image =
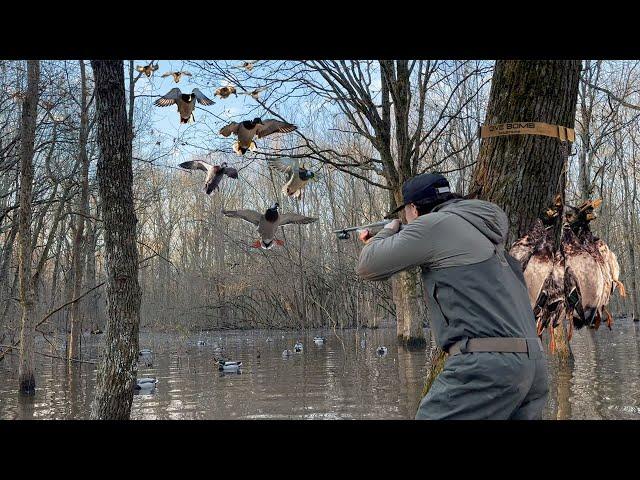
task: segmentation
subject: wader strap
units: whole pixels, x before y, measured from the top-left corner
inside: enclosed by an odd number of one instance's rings
[[[557,138],[562,142],[575,142],[575,133],[574,129],[558,125],[554,125],[541,122],[512,122],[500,124],[490,125],[485,125],[480,128],[480,138],[487,138],[508,135],[518,135],[526,134],[539,135]]]
[[[456,355],[461,353],[484,352],[499,352],[522,353],[529,353],[529,344],[536,346],[532,348],[538,348],[542,351],[542,345],[539,338],[529,339],[532,342],[528,342],[526,338],[494,337],[489,337],[485,338],[474,338],[462,340],[453,344],[448,351],[449,355]]]

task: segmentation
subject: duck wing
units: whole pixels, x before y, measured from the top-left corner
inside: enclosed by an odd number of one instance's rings
[[[294,213],[287,213],[285,214],[280,214],[279,217],[279,222],[278,220],[279,225],[294,224],[307,224],[315,222],[319,219],[314,217],[309,217],[302,215]]]
[[[299,162],[297,159],[287,158],[278,158],[276,159],[267,159],[268,164],[270,168],[277,170],[284,173],[290,173],[299,168]]]
[[[235,122],[231,122],[231,123],[222,128],[219,132],[219,133],[225,137],[229,137],[232,133],[237,135],[239,127],[240,127],[240,123]]]
[[[180,89],[176,87],[172,89],[166,94],[155,101],[154,105],[161,107],[169,106],[174,104],[181,99],[182,94]]]
[[[231,178],[237,179],[238,177],[238,170],[232,167],[225,167],[222,172],[223,174],[228,176]]]
[[[189,170],[200,170],[205,172],[208,174],[213,168],[213,166],[203,161],[198,160],[194,161],[189,161],[181,163],[178,166],[181,168]]]
[[[214,102],[203,94],[199,89],[195,88],[192,90],[192,94],[198,102],[199,103],[208,106],[212,105],[216,102]]]
[[[235,217],[243,219],[258,226],[262,217],[262,214],[254,210],[241,210],[229,211],[223,209],[222,212],[225,216],[231,217]]]
[[[175,73],[173,72],[166,72],[161,75],[161,78],[165,78],[166,77],[171,76]]]
[[[297,129],[297,126],[286,122],[273,119],[269,119],[264,121],[256,126],[256,130],[258,138],[262,138],[274,133],[288,133],[293,131]]]

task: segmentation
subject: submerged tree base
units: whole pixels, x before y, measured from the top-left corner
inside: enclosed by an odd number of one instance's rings
[[[415,350],[424,349],[427,344],[425,337],[411,337],[407,339],[403,338],[399,338],[399,342],[401,342],[407,349],[411,350]]]
[[[20,394],[25,395],[35,395],[35,379],[33,374],[30,374],[20,378],[19,383],[19,390]]]

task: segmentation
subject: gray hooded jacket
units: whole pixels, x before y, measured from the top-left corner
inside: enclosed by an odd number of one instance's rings
[[[421,216],[394,234],[388,229],[382,229],[362,250],[357,268],[358,275],[365,280],[383,280],[403,270],[417,266],[421,266],[425,297],[436,343],[446,351],[453,343],[466,338],[489,337],[507,337],[536,338],[535,322],[520,264],[505,252],[504,244],[508,228],[508,220],[503,210],[489,201],[454,199],[439,205],[433,212]]]

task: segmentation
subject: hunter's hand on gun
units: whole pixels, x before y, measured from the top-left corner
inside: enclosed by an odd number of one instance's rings
[[[400,221],[397,219],[392,220],[382,228],[391,230],[394,234],[398,232],[400,228]],[[359,232],[359,238],[362,242],[366,244],[370,241],[372,237],[371,233],[369,229],[364,229]]]

